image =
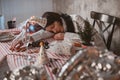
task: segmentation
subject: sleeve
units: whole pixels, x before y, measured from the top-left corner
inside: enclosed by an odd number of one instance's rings
[[[84,20],[80,15],[72,14],[74,15],[70,15],[72,19],[75,29],[75,32],[79,32],[78,29],[78,24],[79,26],[80,27],[84,27],[84,23],[85,25]]]
[[[54,33],[49,32],[42,29],[32,34],[31,36],[35,42],[36,41],[42,39],[44,39],[52,37],[54,34]]]
[[[64,40],[66,41],[79,40],[81,41],[79,34],[76,33],[66,32],[64,36]]]

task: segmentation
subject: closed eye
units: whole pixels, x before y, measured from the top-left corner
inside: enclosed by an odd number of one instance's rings
[[[54,33],[53,31],[49,31],[49,32]]]

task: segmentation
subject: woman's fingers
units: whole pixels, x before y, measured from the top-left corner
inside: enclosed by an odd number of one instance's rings
[[[22,52],[26,50],[26,47],[20,47],[15,49],[12,51],[21,52]]]
[[[64,38],[64,33],[58,33],[54,35],[54,39],[59,40],[63,40]]]
[[[22,41],[20,41],[15,47],[15,49],[18,49],[22,47],[23,45]]]
[[[26,47],[21,47],[17,49],[16,52],[22,52],[26,50]]]
[[[13,43],[12,44],[10,48],[10,50],[15,51],[20,48],[23,44],[21,40],[19,41],[17,41]]]

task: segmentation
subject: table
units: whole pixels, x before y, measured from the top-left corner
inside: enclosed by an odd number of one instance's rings
[[[26,66],[32,64],[27,60],[25,60],[24,56],[25,58],[25,52],[13,52],[9,49],[12,41],[8,41],[10,42],[0,42],[0,61],[1,63],[4,59],[5,57],[7,60],[8,65],[11,71],[12,70],[13,70],[20,67]],[[52,80],[56,80],[56,74],[55,76],[52,72],[52,70],[56,68],[61,69],[61,68],[70,57],[71,56],[64,55],[60,55],[53,53],[46,52],[49,59],[50,59],[49,63],[45,64],[44,66],[47,72],[51,79]],[[16,29],[1,30],[0,29],[0,33],[3,32],[12,32],[14,33],[21,30],[14,28]],[[34,57],[35,61],[38,54],[36,53],[32,53],[34,54],[29,54],[27,55],[34,56],[33,59]],[[34,48],[30,50],[34,50],[37,48]]]

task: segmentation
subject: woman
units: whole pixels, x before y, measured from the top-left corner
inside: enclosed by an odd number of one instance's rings
[[[77,34],[79,31],[79,27],[84,28],[85,22],[84,24],[84,19],[78,15],[72,15],[70,16],[66,14],[59,14],[55,12],[45,12],[42,16],[42,18],[46,18],[47,20],[45,24],[45,26],[43,26],[46,31],[54,33],[54,35],[48,36],[45,38],[52,37],[57,40],[71,39],[75,39],[73,38],[76,37],[76,34],[78,38],[80,36]],[[99,47],[103,48],[104,50],[105,46],[105,45],[102,39],[97,32],[93,37],[96,45]],[[30,37],[35,41],[39,40],[42,38],[38,36],[40,35],[39,32],[36,33]],[[11,47],[15,49],[15,47],[16,45],[12,46]],[[22,47],[20,46],[16,48]],[[98,41],[99,38],[99,43]],[[17,44],[19,44],[18,42]]]
[[[66,14],[61,14],[61,15],[57,13],[53,12],[47,12],[45,13],[44,13],[42,17],[45,18],[47,18],[47,23],[45,29],[48,31],[55,33],[54,38],[55,39],[60,40],[58,39],[62,39],[63,41],[65,33],[66,32],[75,33],[79,31],[75,31],[79,29],[74,25],[72,18],[70,17],[72,16],[70,16]],[[81,22],[83,23],[85,21],[80,17],[81,18]],[[84,26],[82,25],[84,24],[79,24],[81,25]]]
[[[53,12],[45,12],[42,17],[42,18],[46,18],[47,20],[46,26],[44,28],[45,30],[51,32],[55,34],[53,37],[55,38],[53,39],[59,40],[63,40],[64,38],[65,31],[66,32],[75,33],[79,31],[75,31],[79,29],[75,26],[74,25],[72,19],[69,15],[65,14],[60,14]],[[80,17],[81,18],[81,22],[84,23],[84,20]],[[32,36],[34,39],[36,41],[35,39],[37,38],[34,38],[35,36],[36,35]]]
[[[46,30],[51,32],[55,33],[54,38],[54,39],[58,40],[62,40],[66,38],[69,38],[67,39],[72,38],[70,39],[75,38],[73,37],[75,36],[70,34],[74,34],[79,32],[79,29],[84,29],[86,25],[85,26],[85,21],[82,17],[78,15],[74,15],[60,14],[53,12],[48,12],[44,13],[42,17],[47,19],[47,23],[48,22],[46,26],[45,27]],[[101,49],[106,49],[106,47],[102,38],[99,34],[95,29],[93,29],[93,33],[90,34],[95,34],[92,36],[92,40],[96,43],[94,44]],[[80,34],[79,36],[81,36]]]

